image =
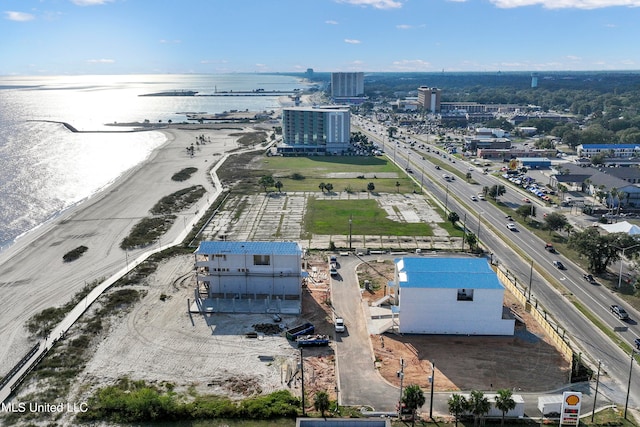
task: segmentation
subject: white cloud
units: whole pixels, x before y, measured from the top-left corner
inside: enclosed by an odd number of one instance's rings
[[[393,67],[396,71],[423,71],[432,70],[433,68],[432,64],[426,61],[417,59],[418,60],[405,60],[395,61],[392,63]]]
[[[345,3],[365,7],[370,6],[377,9],[394,9],[401,8],[403,4],[399,1],[391,0],[335,0],[339,3]]]
[[[463,3],[467,1],[468,0],[448,0],[446,1],[453,2],[458,2]]]
[[[578,61],[582,60],[582,58],[578,56],[572,55],[567,55],[566,59],[573,61]]]
[[[87,60],[88,63],[97,64],[106,64],[115,63],[115,60],[111,59],[91,59]]]
[[[334,20],[328,20],[324,22],[327,24],[334,25],[338,25],[338,22]]]
[[[29,21],[34,19],[36,18],[32,15],[28,13],[13,11],[6,11],[5,14],[6,19],[13,21],[20,22],[24,22]]]
[[[617,6],[640,7],[640,0],[490,0],[494,5],[500,8],[514,8],[518,7],[540,5],[545,8],[550,9],[565,9],[569,8],[582,9],[594,9]]]
[[[101,5],[106,4],[113,1],[114,0],[71,0],[72,3],[79,6],[86,6]]]
[[[398,24],[400,25],[396,25],[396,28],[403,30],[407,30],[413,28],[411,25],[405,24]]]
[[[354,39],[345,39],[344,42],[350,44],[360,44],[361,42],[360,40]]]

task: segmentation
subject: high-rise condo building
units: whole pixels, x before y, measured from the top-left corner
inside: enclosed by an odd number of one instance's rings
[[[346,101],[360,99],[364,99],[364,72],[335,72],[331,74],[331,96],[334,100],[338,101],[342,100]]]
[[[433,88],[425,86],[418,87],[418,102],[423,109],[427,110],[432,113],[436,113],[440,111],[441,90],[437,88]]]
[[[283,142],[278,148],[278,153],[285,155],[309,155],[344,154],[349,149],[350,141],[350,111],[347,106],[335,106],[291,107],[282,109],[282,122]]]

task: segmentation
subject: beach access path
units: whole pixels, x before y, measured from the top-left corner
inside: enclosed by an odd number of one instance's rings
[[[221,158],[223,153],[238,148],[237,141],[242,131],[238,129],[166,129],[167,142],[153,152],[148,159],[122,176],[111,186],[85,201],[69,209],[53,220],[21,238],[12,246],[0,254],[0,290],[2,297],[0,316],[0,377],[8,373],[36,342],[25,329],[25,322],[35,314],[49,307],[58,307],[66,303],[87,284],[110,277],[142,254],[149,251],[149,247],[127,251],[120,249],[120,243],[138,221],[150,215],[149,211],[161,198],[181,189],[200,184],[208,191],[202,200],[185,212],[181,212],[171,229],[157,243],[158,248],[174,240],[189,227],[197,214],[206,209],[214,189],[207,172]],[[79,259],[65,264],[62,255],[82,245],[89,249]],[[171,180],[172,175],[188,167],[195,167],[199,170],[187,181],[179,182]],[[206,145],[197,145],[193,157],[186,151],[199,135],[205,135]]]

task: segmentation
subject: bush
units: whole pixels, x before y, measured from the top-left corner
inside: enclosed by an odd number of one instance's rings
[[[172,176],[171,179],[175,181],[184,181],[190,178],[198,169],[194,167],[189,167],[184,169],[183,169]]]
[[[298,416],[299,400],[285,390],[275,392],[268,395],[255,397],[236,403],[226,397],[218,396],[196,396],[191,402],[185,402],[185,396],[180,396],[170,390],[163,391],[142,381],[131,381],[125,378],[121,380],[115,385],[100,389],[89,399],[87,412],[77,414],[77,420],[84,422],[97,421],[123,423],[158,421],[192,420],[222,418],[233,419],[257,419],[292,418]]]
[[[70,262],[75,260],[79,258],[82,254],[88,250],[88,247],[84,246],[80,246],[76,248],[63,255],[63,261],[66,262]]]

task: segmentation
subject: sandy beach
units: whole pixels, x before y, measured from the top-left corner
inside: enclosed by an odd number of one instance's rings
[[[24,326],[30,317],[48,307],[56,307],[66,303],[87,284],[110,276],[127,265],[128,260],[134,259],[149,248],[127,251],[120,249],[120,243],[138,221],[149,215],[149,211],[161,198],[181,189],[195,185],[202,185],[208,192],[196,205],[179,215],[173,226],[157,243],[163,245],[173,240],[181,233],[197,212],[206,209],[214,189],[207,172],[221,157],[222,153],[238,148],[237,141],[243,132],[251,132],[253,128],[216,129],[207,127],[199,129],[163,129],[168,141],[153,152],[148,159],[122,176],[111,186],[87,200],[69,209],[53,220],[22,237],[12,246],[0,254],[0,289],[2,293],[2,310],[0,326],[0,376],[6,374],[36,342],[35,337],[30,337]],[[64,254],[81,245],[88,247],[88,251],[76,261],[65,263],[62,258]],[[187,167],[194,167],[198,170],[189,180],[182,182],[173,181],[170,176]],[[197,146],[193,157],[186,150],[200,135],[204,135],[206,144]]]

